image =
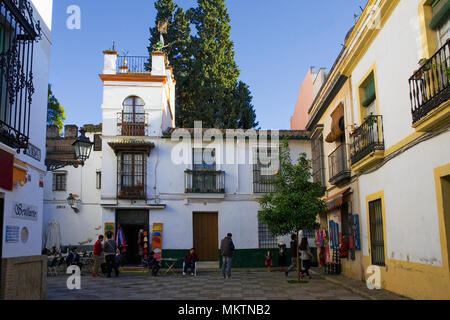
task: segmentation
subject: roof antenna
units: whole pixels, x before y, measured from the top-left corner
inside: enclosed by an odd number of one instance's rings
[[[115,51],[115,41],[113,41],[113,43],[112,50]]]

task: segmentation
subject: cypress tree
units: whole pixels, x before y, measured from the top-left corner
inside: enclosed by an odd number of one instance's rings
[[[235,61],[234,43],[230,40],[231,22],[224,0],[198,0],[198,6],[185,12],[174,4],[173,0],[159,0],[154,4],[158,12],[156,22],[165,20],[169,23],[168,34],[164,36],[165,44],[172,44],[164,49],[173,68],[177,85],[176,98],[177,116],[176,123],[178,127],[193,127],[195,120],[203,121],[203,127],[222,128],[252,128],[257,126],[255,110],[251,102],[252,98],[248,86],[242,82],[238,82],[240,72]],[[149,52],[153,51],[153,47],[159,40],[159,33],[156,26],[150,29],[151,34]],[[198,33],[194,36],[190,36],[190,23],[195,26]]]

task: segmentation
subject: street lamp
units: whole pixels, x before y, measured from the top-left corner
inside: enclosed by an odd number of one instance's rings
[[[80,129],[80,135],[77,139],[72,145],[74,148],[76,158],[76,162],[72,161],[65,161],[50,159],[46,159],[46,165],[48,171],[53,171],[57,169],[62,168],[66,166],[71,165],[77,168],[80,163],[83,167],[85,161],[89,158],[92,148],[94,144],[89,138],[85,136],[85,131],[82,129]]]
[[[85,136],[85,131],[81,129],[80,130],[80,135],[76,141],[72,144],[74,147],[75,151],[76,159],[81,161],[81,165],[83,166],[84,165],[84,161],[88,159],[90,155],[92,148],[93,144],[95,144],[90,141],[90,139]]]
[[[77,201],[76,197],[78,197],[76,194],[75,196],[71,193],[70,192],[68,199],[67,197],[67,202],[72,209],[77,213],[79,212],[79,210],[77,206]]]

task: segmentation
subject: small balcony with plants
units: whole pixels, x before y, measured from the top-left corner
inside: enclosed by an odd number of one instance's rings
[[[419,62],[420,68],[416,70],[409,80],[411,110],[413,126],[417,131],[425,131],[423,132],[438,130],[450,124],[450,84],[450,38],[430,59],[423,59]]]

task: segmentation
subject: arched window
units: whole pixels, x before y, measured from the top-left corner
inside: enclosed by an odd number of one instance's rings
[[[136,96],[130,96],[124,100],[123,104],[122,121],[122,135],[127,136],[145,136],[146,116],[144,111],[144,107],[145,103],[142,99]]]

